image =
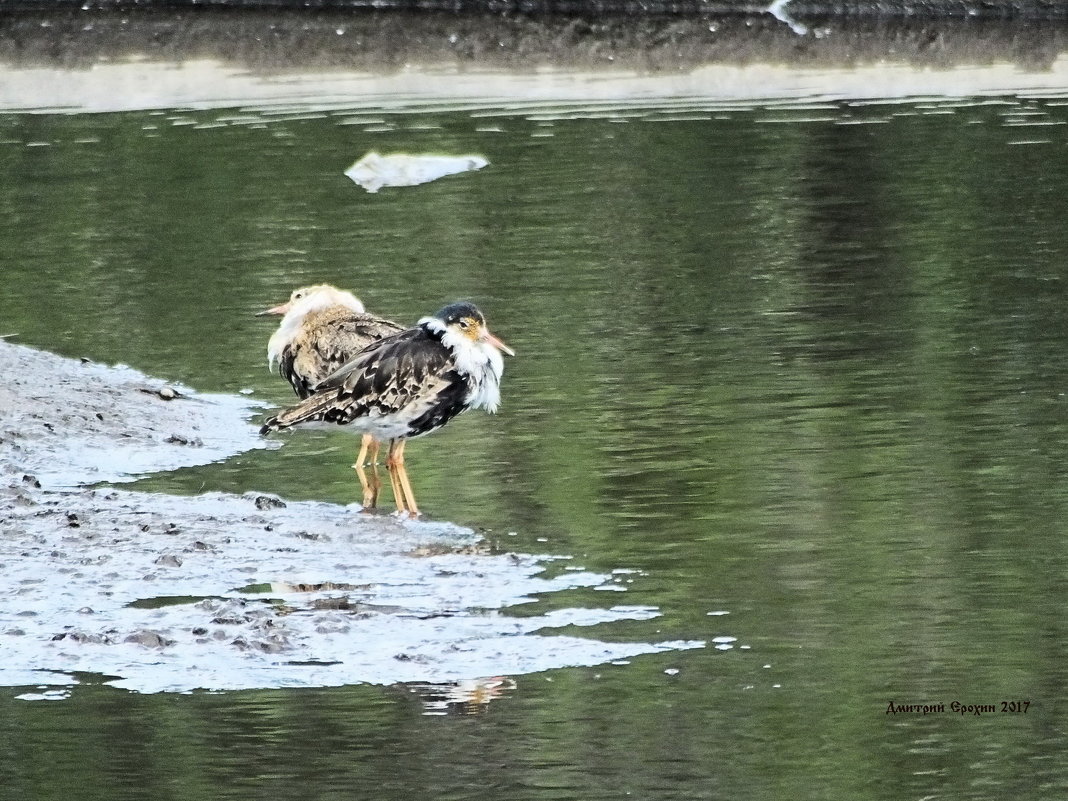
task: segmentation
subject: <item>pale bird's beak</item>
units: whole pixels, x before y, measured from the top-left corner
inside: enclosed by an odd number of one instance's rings
[[[511,356],[516,356],[515,351],[494,335],[487,329],[484,328],[482,334],[481,339],[487,342],[497,349]]]
[[[291,303],[288,302],[278,306],[256,313],[256,316],[283,315],[287,313],[291,307]]]

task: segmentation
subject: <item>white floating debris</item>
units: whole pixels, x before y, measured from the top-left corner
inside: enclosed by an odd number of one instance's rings
[[[676,668],[669,668],[664,670],[664,674],[671,676],[677,675],[681,671]]]
[[[712,638],[712,643],[722,644],[733,643],[737,641],[737,638],[729,636],[719,636]]]
[[[488,165],[488,160],[479,155],[455,156],[399,154],[382,155],[372,150],[346,170],[344,174],[370,193],[374,193],[383,187],[412,186],[430,182],[445,176],[480,169]]]
[[[719,611],[711,611],[707,613],[706,612],[707,616],[721,616],[728,615],[730,611],[721,610]]]
[[[15,700],[38,701],[55,701],[66,700],[70,694],[70,690],[51,690],[41,693],[26,693],[15,696]]]
[[[786,8],[792,0],[774,0],[766,10],[769,13],[777,19],[789,26],[793,33],[799,36],[807,35],[809,28],[796,20],[787,12]]]

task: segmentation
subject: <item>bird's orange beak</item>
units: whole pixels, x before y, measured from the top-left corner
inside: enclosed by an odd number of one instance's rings
[[[482,339],[497,349],[511,356],[516,356],[515,351],[508,346],[501,340],[494,335],[487,329],[484,328],[481,338]]]
[[[281,305],[256,313],[255,316],[284,315],[290,310],[291,304],[292,303],[288,302]]]

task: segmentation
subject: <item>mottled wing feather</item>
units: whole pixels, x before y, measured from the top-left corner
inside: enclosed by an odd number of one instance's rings
[[[451,353],[442,343],[420,328],[414,328],[373,343],[314,388],[314,394],[298,405],[268,420],[261,431],[266,432],[310,421],[321,421],[345,424],[364,417],[388,418],[395,415],[407,427],[404,436],[416,436],[436,429],[467,408],[468,385],[464,378],[456,369]]]
[[[417,328],[379,341],[368,347],[319,386],[316,391],[336,390],[334,407],[324,418],[330,421],[345,422],[372,413],[386,415],[398,412],[420,397],[428,400],[454,381],[455,372],[449,352],[440,342]]]
[[[403,330],[400,325],[378,317],[335,308],[327,311],[309,320],[305,335],[298,338],[284,348],[279,361],[279,372],[290,384],[300,399],[309,397],[319,383],[350,361],[366,347],[379,339],[399,333]]]
[[[468,408],[468,388],[459,373],[453,371],[447,375],[448,380],[443,382],[441,387],[437,390],[433,403],[422,407],[420,414],[413,417],[409,423],[409,436],[417,436],[437,429]]]
[[[392,321],[370,315],[354,315],[346,324],[352,331],[354,335],[362,336],[370,342],[379,340],[389,336],[395,335],[403,331],[404,327]]]
[[[311,386],[307,378],[298,371],[297,364],[297,359],[300,349],[295,349],[291,343],[283,348],[278,363],[278,374],[289,383],[299,398],[307,398],[311,393]]]

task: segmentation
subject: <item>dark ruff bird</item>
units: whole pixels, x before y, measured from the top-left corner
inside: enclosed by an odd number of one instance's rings
[[[268,419],[260,431],[264,434],[305,423],[332,423],[349,426],[379,440],[391,440],[388,461],[398,511],[419,514],[404,465],[404,445],[408,439],[432,432],[471,407],[495,413],[500,401],[499,385],[503,369],[502,351],[514,356],[514,352],[490,333],[480,309],[469,302],[449,304],[434,315],[420,319],[417,326],[373,343],[313,389],[315,393],[298,405]]]

